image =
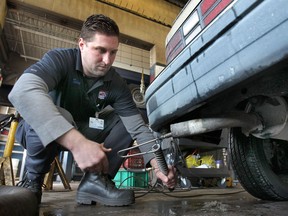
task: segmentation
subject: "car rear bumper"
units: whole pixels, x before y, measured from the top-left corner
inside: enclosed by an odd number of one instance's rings
[[[256,75],[260,73],[265,69],[288,57],[288,2],[284,0],[275,1],[271,0],[260,1],[242,0],[237,2],[193,41],[169,64],[147,89],[145,97],[148,117],[151,128],[156,131],[164,125],[191,111],[204,104],[206,100]]]

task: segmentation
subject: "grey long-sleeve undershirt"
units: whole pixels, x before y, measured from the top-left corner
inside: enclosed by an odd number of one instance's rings
[[[48,145],[50,143],[58,138],[65,133],[73,128],[73,125],[66,120],[61,114],[49,95],[48,92],[48,88],[46,84],[39,76],[29,73],[24,73],[15,84],[13,88],[8,97],[11,102],[20,114],[25,120],[35,131],[39,137],[44,146]]]
[[[73,125],[62,116],[57,107],[53,102],[48,93],[48,87],[44,81],[39,76],[29,73],[24,73],[19,79],[14,86],[8,97],[12,104],[26,121],[36,132],[44,146],[45,146],[58,138],[65,133],[72,129]],[[137,143],[143,143],[154,138],[149,128],[145,125],[140,114],[126,117],[120,117],[129,133],[131,134],[132,138],[137,139]],[[154,156],[150,154],[145,156],[145,163],[148,163]],[[142,151],[149,151],[150,149],[147,145],[141,148]]]

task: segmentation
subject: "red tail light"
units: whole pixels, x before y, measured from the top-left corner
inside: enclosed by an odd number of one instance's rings
[[[203,0],[201,4],[201,11],[204,18],[204,22],[205,26],[209,24],[215,17],[227,7],[233,0],[224,0],[220,1],[214,0]]]
[[[208,25],[234,0],[190,0],[184,9],[183,13],[185,17],[181,19],[178,17],[178,22],[176,26],[180,25],[178,29],[174,29],[174,36],[170,35],[168,40],[166,42],[166,59],[167,63],[170,63],[186,46],[189,43]],[[180,21],[179,20],[183,22],[179,25]],[[174,26],[171,28],[175,28]]]
[[[201,6],[201,10],[202,14],[205,14],[208,10],[210,8],[214,5],[217,0],[206,0],[202,1],[200,8]]]

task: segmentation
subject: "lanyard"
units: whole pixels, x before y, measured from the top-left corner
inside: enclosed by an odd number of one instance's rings
[[[95,117],[97,118],[99,117],[99,113],[105,108],[105,104],[104,102],[105,98],[104,98],[100,100],[99,97],[99,87],[104,85],[103,81],[99,79],[95,80],[95,79],[84,78],[83,81],[83,86],[82,90],[88,101],[89,99],[89,101],[91,105],[95,110]],[[95,91],[98,87],[98,91],[95,92]]]

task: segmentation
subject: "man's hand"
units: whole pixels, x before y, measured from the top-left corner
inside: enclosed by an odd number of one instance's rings
[[[171,189],[174,189],[176,185],[177,181],[176,168],[169,165],[168,168],[168,174],[167,176],[162,173],[159,169],[156,159],[152,159],[150,162],[151,165],[154,169],[154,171],[158,179],[160,179],[163,183],[164,185]]]
[[[57,139],[56,141],[60,144],[66,148],[71,151],[77,164],[82,171],[99,172],[108,173],[109,163],[106,154],[112,150],[108,149],[103,146],[104,145],[87,139],[79,132],[75,129],[72,129]]]

